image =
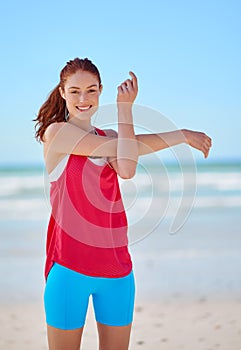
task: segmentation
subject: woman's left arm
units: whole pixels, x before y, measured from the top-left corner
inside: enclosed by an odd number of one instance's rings
[[[136,138],[138,146],[138,156],[149,154],[180,144],[185,143],[196,149],[201,151],[204,155],[205,158],[207,158],[212,144],[211,138],[204,133],[185,129],[153,134],[142,134],[136,135]],[[116,158],[109,158],[109,162],[114,169],[117,170],[117,165]],[[118,134],[112,130],[106,130],[106,135],[110,137],[117,137]]]
[[[185,143],[203,152],[205,158],[208,158],[209,151],[212,145],[212,139],[204,133],[185,129],[181,130],[177,130],[169,132],[160,133],[154,134],[145,134],[137,135],[139,155],[143,155],[159,151],[182,143]]]

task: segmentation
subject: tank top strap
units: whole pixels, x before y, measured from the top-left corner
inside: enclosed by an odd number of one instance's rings
[[[106,133],[102,130],[96,127],[95,128],[97,132],[100,136],[106,136]]]

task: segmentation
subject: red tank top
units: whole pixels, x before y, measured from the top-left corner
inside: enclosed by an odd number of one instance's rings
[[[100,166],[93,163],[88,157],[75,155],[71,154],[63,171],[56,181],[51,182],[50,193],[50,200],[52,209],[47,232],[47,243],[46,247],[47,253],[45,272],[46,279],[54,261],[73,270],[90,276],[103,277],[122,277],[130,273],[132,266],[131,258],[128,250],[127,227],[127,220],[119,188],[118,180],[116,172],[106,163]],[[103,131],[97,129],[99,134],[103,136],[105,135]]]

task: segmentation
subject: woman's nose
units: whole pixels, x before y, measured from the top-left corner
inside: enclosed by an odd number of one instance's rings
[[[79,99],[80,102],[85,102],[87,99],[87,94],[83,92],[81,94],[80,92]]]

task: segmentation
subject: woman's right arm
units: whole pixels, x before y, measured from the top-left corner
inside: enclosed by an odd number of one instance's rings
[[[69,123],[62,122],[51,124],[46,130],[44,136],[44,141],[47,149],[47,153],[56,154],[72,154],[85,156],[102,157],[112,157],[116,156],[117,152],[117,139],[110,137],[95,135],[87,132]]]

